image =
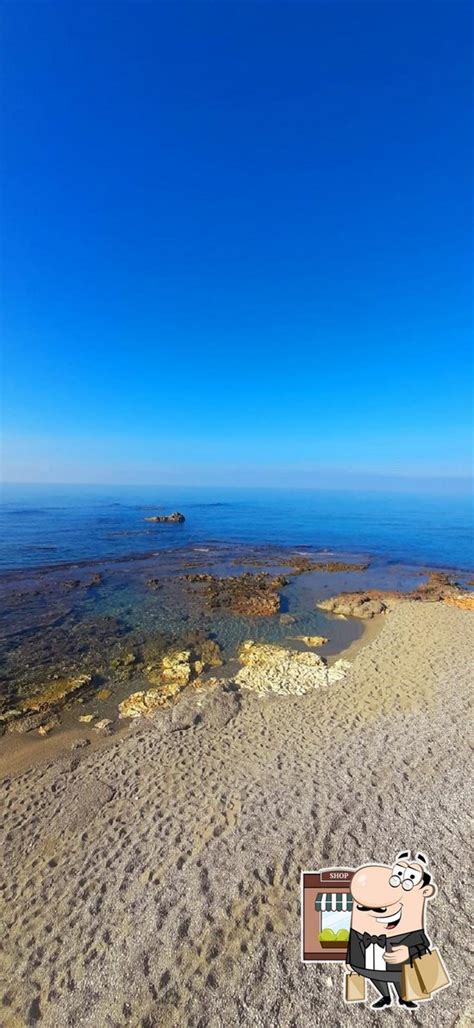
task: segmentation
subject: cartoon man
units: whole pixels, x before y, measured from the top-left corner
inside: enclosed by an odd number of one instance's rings
[[[413,862],[410,858],[410,852],[400,853],[393,867],[381,865],[366,865],[355,871],[351,884],[353,902],[347,961],[348,970],[369,978],[382,997],[371,1005],[376,1009],[391,1005],[389,982],[395,987],[400,1005],[411,1008],[417,1007],[416,1003],[402,998],[401,991],[402,965],[423,955],[430,949],[430,943],[424,931],[425,906],[428,899],[435,895],[436,890],[430,875],[425,869],[426,860],[419,852]]]

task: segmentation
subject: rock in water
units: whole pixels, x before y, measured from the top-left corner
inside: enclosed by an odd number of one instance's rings
[[[174,650],[165,655],[162,659],[162,665],[161,680],[166,683],[171,681],[183,686],[188,684],[191,676],[191,650]]]
[[[96,697],[95,698],[101,701],[105,701],[106,700],[110,697],[111,693],[111,689],[109,688],[102,688],[96,693]]]
[[[244,616],[267,616],[279,613],[280,609],[279,589],[288,584],[288,579],[281,575],[273,577],[266,573],[245,573],[238,576],[189,575],[184,575],[183,579],[196,585],[198,590],[204,585],[204,590],[203,594],[206,604],[213,609],[223,608]]]
[[[303,635],[295,637],[294,636],[295,640],[304,642],[307,646],[314,647],[318,647],[326,644],[330,641],[328,638],[320,636],[306,636]]]
[[[206,639],[199,643],[194,647],[198,658],[198,661],[202,666],[201,670],[221,666],[223,663],[220,646],[215,640],[210,639]]]
[[[90,745],[90,740],[86,738],[76,738],[71,744],[71,750],[75,750],[85,748]]]
[[[343,593],[340,595],[317,603],[317,607],[335,614],[347,617],[352,616],[364,619],[370,618],[387,610],[387,604],[382,599],[376,598],[369,594],[361,592]]]
[[[111,732],[111,727],[113,723],[111,719],[104,718],[96,722],[94,726],[93,725],[94,729],[101,733],[108,734]]]
[[[221,666],[223,662],[220,646],[214,639],[204,638],[197,633],[193,634],[186,639],[184,644],[186,648],[181,650],[175,647],[167,651],[157,663],[150,663],[146,665],[145,670],[147,677],[151,684],[156,685],[174,680],[184,685],[188,683],[194,673],[199,674],[204,670]]]
[[[315,653],[291,651],[275,644],[263,644],[248,641],[242,644],[239,656],[240,661],[244,666],[234,678],[235,684],[263,695],[271,693],[282,695],[302,695],[313,689],[325,686],[345,677],[350,665],[347,661],[337,661],[330,670],[323,659]]]
[[[38,730],[38,734],[42,736],[48,735],[51,730],[59,725],[60,721],[59,717],[55,716],[49,720],[45,723],[39,726]]]
[[[182,513],[178,512],[174,512],[170,515],[154,516],[146,517],[144,520],[148,522],[161,523],[181,523],[185,521],[185,517]]]
[[[301,555],[297,555],[286,562],[289,566],[293,568],[295,574],[301,574],[311,572],[324,572],[328,573],[341,572],[362,572],[368,569],[369,563],[362,563],[356,564],[339,561],[320,562],[316,562],[309,558]]]
[[[36,729],[42,734],[47,734],[48,731],[60,724],[60,720],[58,716],[48,717],[47,712],[24,714],[8,722],[7,731],[22,734],[29,732]],[[44,728],[43,732],[40,730]]]
[[[21,702],[21,709],[35,711],[47,706],[52,706],[58,703],[67,697],[72,693],[91,684],[93,677],[89,674],[82,674],[73,678],[53,680],[47,685],[37,694]]]

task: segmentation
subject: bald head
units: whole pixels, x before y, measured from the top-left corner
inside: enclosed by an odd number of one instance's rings
[[[351,883],[351,891],[353,899],[352,919],[351,924],[356,931],[363,933],[394,935],[423,928],[425,901],[436,892],[433,885],[424,883],[424,870],[420,864],[401,860],[392,867],[385,865],[366,865],[356,870]]]

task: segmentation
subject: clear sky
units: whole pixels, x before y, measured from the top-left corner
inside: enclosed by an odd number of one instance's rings
[[[467,476],[471,459],[470,272],[472,155],[470,151],[470,2],[225,2],[215,3],[6,3],[3,8],[3,213],[4,479],[22,481],[237,483],[353,485],[373,481]]]

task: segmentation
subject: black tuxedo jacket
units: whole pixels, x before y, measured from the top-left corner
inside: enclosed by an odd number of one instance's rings
[[[390,936],[390,942],[393,947],[400,945],[407,945],[409,952],[409,959],[411,963],[417,957],[421,956],[429,950],[430,946],[429,940],[422,929],[398,935],[394,937]],[[349,939],[347,958],[347,963],[356,971],[363,971],[370,976],[370,972],[365,969],[365,948],[362,942],[362,935],[351,928]],[[401,972],[404,963],[400,964],[387,964],[387,970],[394,972]]]

